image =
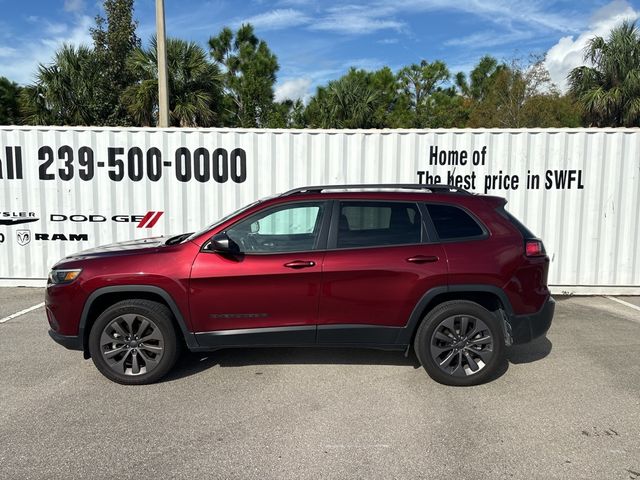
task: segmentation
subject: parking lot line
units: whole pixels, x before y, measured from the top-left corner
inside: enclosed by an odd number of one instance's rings
[[[13,319],[30,312],[40,308],[44,306],[44,302],[38,304],[23,310],[19,311],[1,319],[0,320],[0,324],[1,324]]]
[[[640,306],[638,306],[629,302],[610,296],[605,296],[605,298],[626,306],[635,310],[640,311]],[[633,320],[635,321],[639,323],[640,323],[640,320]]]

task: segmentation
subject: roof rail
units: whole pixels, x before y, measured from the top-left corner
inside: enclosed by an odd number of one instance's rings
[[[329,190],[362,190],[366,189],[377,190],[389,189],[408,190],[427,190],[431,193],[454,193],[471,194],[466,190],[452,185],[440,184],[350,184],[346,185],[325,185],[301,187],[290,190],[280,196],[287,196],[299,193],[320,193]]]

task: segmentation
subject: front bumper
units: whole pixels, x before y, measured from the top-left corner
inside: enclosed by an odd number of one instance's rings
[[[50,329],[48,333],[54,341],[68,349],[72,350],[76,350],[83,351],[83,344],[82,339],[78,336],[68,336],[60,334]]]
[[[533,314],[521,315],[516,315],[510,316],[507,320],[509,326],[508,328],[513,344],[524,344],[542,336],[549,330],[553,317],[555,309],[555,301],[550,295],[542,308],[537,312]]]

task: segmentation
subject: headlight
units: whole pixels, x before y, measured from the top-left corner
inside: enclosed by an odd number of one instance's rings
[[[65,284],[73,282],[80,274],[82,270],[80,269],[61,269],[57,270],[52,270],[49,275],[48,280],[48,284]]]

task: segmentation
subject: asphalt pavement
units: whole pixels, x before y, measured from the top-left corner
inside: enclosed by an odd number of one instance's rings
[[[108,382],[80,352],[67,351],[50,340],[43,307],[0,323],[0,479],[205,478],[246,479],[296,478],[378,479],[441,478],[482,479],[640,479],[640,311],[605,297],[574,297],[559,300],[553,325],[546,337],[527,346],[509,348],[509,366],[492,383],[470,388],[450,388],[431,381],[412,354],[406,359],[402,353],[346,349],[288,348],[227,350],[205,355],[186,354],[168,379],[152,386],[127,387]],[[42,289],[0,289],[0,319],[43,302]],[[640,306],[638,299],[621,299]]]

